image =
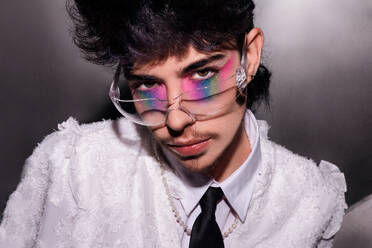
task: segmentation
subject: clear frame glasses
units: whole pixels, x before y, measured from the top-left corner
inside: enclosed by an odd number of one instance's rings
[[[119,112],[125,117],[131,121],[140,125],[155,127],[165,125],[170,111],[179,110],[185,112],[193,121],[209,119],[229,111],[238,96],[244,94],[244,90],[247,84],[245,68],[245,56],[242,56],[241,65],[235,70],[228,72],[222,70],[217,70],[198,79],[194,79],[180,80],[181,94],[174,97],[168,97],[167,84],[160,82],[145,81],[133,82],[128,81],[123,75],[121,65],[119,65],[115,74],[114,79],[111,85],[109,95],[113,103]]]

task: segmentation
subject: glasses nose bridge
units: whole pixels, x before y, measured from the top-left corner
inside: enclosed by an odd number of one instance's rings
[[[168,123],[170,114],[171,112],[177,110],[181,111],[188,116],[191,120],[191,122],[195,122],[196,120],[194,115],[188,111],[186,110],[188,109],[183,108],[181,104],[180,103],[176,106],[178,107],[172,108],[168,108],[167,111],[165,118],[165,123]],[[188,122],[190,122],[189,120]]]
[[[177,110],[181,111],[191,118],[193,122],[194,120],[195,122],[195,116],[182,106],[182,103],[184,92],[182,92],[177,95],[173,97],[168,97],[168,107],[166,115],[166,122],[171,112]]]
[[[187,111],[186,112],[182,106],[182,99],[183,93],[180,93],[180,94],[172,98],[168,98],[168,102],[167,117],[171,111],[178,110],[182,111],[188,114],[190,114]]]
[[[167,93],[168,97],[167,95],[169,106],[170,106],[176,103],[176,102],[180,103],[182,101],[182,97],[184,93],[182,92],[179,93],[179,94],[173,97],[171,96]]]
[[[176,84],[171,84],[167,86],[167,91],[168,109],[171,110],[175,110],[180,109],[182,98],[182,97],[184,93],[182,90],[181,84],[175,83]]]

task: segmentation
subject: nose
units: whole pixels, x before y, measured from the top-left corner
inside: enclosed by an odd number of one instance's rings
[[[170,130],[175,132],[176,133],[182,132],[186,127],[194,122],[194,119],[187,113],[179,107],[175,109],[169,109],[169,111],[166,120],[166,125]]]
[[[183,95],[179,84],[170,84],[167,89],[169,105],[168,108],[168,112],[166,118],[166,125],[171,134],[176,136],[182,133],[183,129],[194,122],[193,116],[187,112],[182,106],[182,99]]]

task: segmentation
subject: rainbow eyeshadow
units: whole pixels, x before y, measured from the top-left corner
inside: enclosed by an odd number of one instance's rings
[[[229,80],[226,80],[233,75],[233,67],[234,55],[232,55],[222,68],[213,76],[209,78],[202,80],[193,80],[189,78],[184,78],[181,85],[183,92],[187,92],[187,96],[188,100],[199,100],[206,99],[209,97],[225,90],[228,88]]]
[[[167,99],[167,93],[166,86],[163,84],[156,84],[155,86],[148,89],[143,90],[138,88],[132,90],[133,98],[134,100],[143,99],[155,99],[153,100],[149,100],[139,101],[135,102],[135,105],[138,111],[141,112],[151,109],[162,110],[166,109],[167,104],[166,101],[162,100],[156,100],[159,99]]]
[[[224,65],[216,74],[209,78],[202,80],[193,80],[187,77],[187,78],[182,79],[181,84],[182,91],[185,93],[184,98],[186,100],[208,100],[208,97],[212,96],[225,90],[229,87],[230,80],[226,80],[232,76],[234,72],[233,70],[234,66],[233,66],[235,55],[233,54]],[[142,89],[139,87],[132,90],[133,100],[145,99],[142,101],[137,101],[134,103],[136,108],[139,113],[142,113],[149,110],[159,110],[163,111],[167,109],[167,90],[165,84],[156,84],[149,88]],[[144,100],[146,99],[155,99],[153,100]]]
[[[187,93],[187,97],[185,97],[189,100],[200,100],[208,97],[217,93],[218,91],[218,76],[215,75],[210,78],[203,80],[194,80],[186,79],[182,80],[183,84],[182,85],[182,90]]]

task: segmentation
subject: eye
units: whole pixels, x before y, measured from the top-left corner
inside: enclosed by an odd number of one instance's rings
[[[160,83],[148,81],[144,82],[140,82],[132,83],[130,86],[132,89],[142,91],[146,91],[150,90],[155,89],[158,87],[160,87]]]
[[[141,89],[147,90],[153,88],[157,86],[159,84],[152,82],[146,82],[141,84],[140,84],[138,88]]]
[[[207,69],[202,69],[204,70],[200,70],[192,74],[191,79],[196,80],[204,80],[210,78],[216,74],[216,71],[215,70]]]

